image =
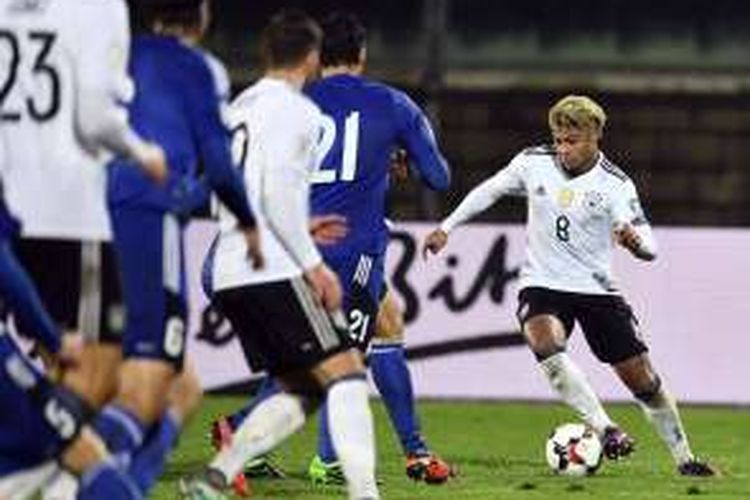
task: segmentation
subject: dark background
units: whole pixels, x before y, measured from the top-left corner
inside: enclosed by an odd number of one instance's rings
[[[235,90],[252,82],[260,73],[257,50],[258,34],[269,17],[282,7],[300,7],[318,18],[335,9],[350,9],[359,14],[369,27],[369,74],[405,89],[431,113],[444,151],[454,170],[454,186],[447,195],[436,195],[421,190],[415,183],[394,187],[391,198],[392,217],[399,219],[435,219],[444,216],[477,182],[490,175],[524,146],[547,142],[546,109],[566,93],[588,93],[601,102],[610,116],[602,149],[635,179],[652,222],[663,225],[750,226],[750,174],[746,165],[750,146],[750,2],[694,0],[562,1],[548,0],[500,1],[453,0],[307,1],[255,0],[212,0],[213,24],[206,45],[228,65]],[[516,201],[504,201],[483,215],[483,220],[519,221],[524,207]]]

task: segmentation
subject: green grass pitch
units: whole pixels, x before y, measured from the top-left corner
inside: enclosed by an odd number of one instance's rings
[[[683,418],[695,450],[700,456],[709,458],[722,472],[722,477],[709,479],[678,478],[667,452],[635,405],[609,405],[612,416],[637,439],[636,453],[627,460],[615,463],[605,462],[597,474],[591,477],[573,479],[556,476],[547,469],[543,450],[546,437],[556,424],[574,420],[570,411],[560,405],[481,402],[422,402],[419,406],[424,432],[433,448],[458,466],[460,475],[447,484],[435,486],[412,482],[405,477],[403,460],[381,404],[375,401],[378,454],[378,472],[383,499],[553,499],[557,500],[612,499],[750,499],[750,409],[699,407],[683,407]],[[162,479],[151,498],[169,500],[178,498],[176,481],[183,475],[199,469],[212,455],[207,438],[208,424],[215,415],[229,412],[241,403],[242,399],[211,396],[206,399],[200,413],[186,429]],[[300,435],[294,437],[276,452],[276,456],[290,476],[283,480],[257,480],[252,483],[253,499],[287,498],[302,499],[346,498],[343,489],[331,488],[323,490],[310,485],[303,475],[315,447],[315,423],[311,422]]]

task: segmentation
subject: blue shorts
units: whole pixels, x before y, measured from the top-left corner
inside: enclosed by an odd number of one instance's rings
[[[141,358],[162,360],[171,364],[179,371],[182,366],[186,342],[187,320],[186,279],[182,227],[175,216],[152,208],[125,206],[111,208],[115,249],[120,268],[126,319],[123,337],[123,354],[125,358]]]
[[[362,351],[366,350],[374,334],[379,303],[381,299],[384,285],[384,276],[385,254],[369,254],[354,251],[346,255],[341,255],[334,257],[324,257],[326,263],[339,277],[343,290],[343,307],[349,323],[350,333],[354,342]]]
[[[60,435],[45,419],[46,398],[51,384],[30,364],[12,339],[7,334],[0,334],[0,409],[0,476],[36,466],[58,455],[66,445],[66,440],[61,439]],[[49,412],[53,418],[63,414],[56,411]],[[64,416],[58,423],[67,426]],[[76,430],[63,429],[77,434]]]

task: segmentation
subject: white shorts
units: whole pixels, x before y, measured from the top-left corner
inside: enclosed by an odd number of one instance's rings
[[[25,500],[31,497],[37,492],[51,479],[58,469],[58,464],[54,461],[48,461],[36,467],[19,471],[17,472],[0,478],[0,500]]]

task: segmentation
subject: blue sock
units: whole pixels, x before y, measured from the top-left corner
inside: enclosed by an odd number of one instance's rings
[[[319,424],[318,431],[318,455],[324,463],[329,463],[339,461],[335,451],[330,434],[328,420],[327,402],[324,400],[321,405],[318,418]]]
[[[167,459],[168,455],[176,443],[180,428],[175,417],[172,412],[168,410],[151,430],[143,444],[136,452],[130,465],[129,472],[142,493],[146,495],[153,486],[162,472]]]
[[[84,473],[80,480],[77,500],[99,500],[103,499],[112,500],[140,500],[144,498],[138,490],[134,483],[120,470],[110,463],[105,463],[98,465]]]
[[[232,430],[235,431],[241,424],[249,413],[256,407],[258,403],[266,399],[272,395],[280,392],[281,388],[277,381],[272,377],[266,376],[261,383],[261,384],[256,393],[247,405],[246,405],[227,417],[228,422]]]
[[[403,449],[406,454],[424,454],[429,450],[420,433],[420,426],[416,413],[411,377],[405,357],[403,344],[385,344],[373,345],[369,358],[370,368],[375,383],[386,407],[392,423],[397,432]]]
[[[126,409],[115,404],[110,404],[103,409],[93,421],[93,427],[106,444],[110,451],[120,463],[127,467],[135,450],[140,447],[144,439],[144,424],[132,413]]]

